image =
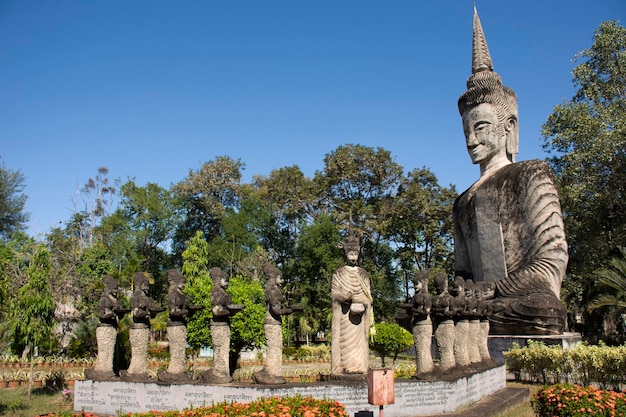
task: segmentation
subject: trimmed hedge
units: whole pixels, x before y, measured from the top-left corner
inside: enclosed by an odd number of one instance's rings
[[[560,345],[548,346],[541,342],[529,340],[527,347],[521,348],[516,343],[511,350],[504,352],[505,362],[508,371],[514,373],[516,379],[542,383],[575,383],[585,386],[596,384],[603,388],[613,388],[619,390],[626,382],[626,346],[610,347],[603,344],[597,345],[589,345],[583,342],[574,348],[564,349]]]

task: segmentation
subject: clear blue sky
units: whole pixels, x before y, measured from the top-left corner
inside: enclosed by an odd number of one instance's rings
[[[274,169],[297,164],[308,177],[322,169],[324,155],[347,143],[388,149],[405,171],[428,166],[444,186],[455,184],[461,192],[479,177],[479,168],[471,164],[465,148],[456,102],[470,73],[473,0],[412,1],[209,1],[108,0],[104,1],[0,0],[0,163],[26,175],[27,212],[31,213],[30,234],[40,235],[72,216],[72,195],[101,166],[108,167],[110,178],[134,178],[140,186],[152,181],[166,188],[216,156],[227,155],[246,164],[244,179],[249,182],[254,174],[267,175]],[[574,54],[591,46],[594,31],[604,20],[618,20],[624,25],[626,0],[535,0],[519,1],[475,0],[496,70],[518,95],[520,116],[520,160],[547,157],[541,147],[540,128],[555,105],[573,96],[572,74]]]

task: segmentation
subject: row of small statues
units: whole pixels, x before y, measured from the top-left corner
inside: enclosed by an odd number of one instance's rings
[[[489,318],[493,312],[504,308],[500,300],[494,299],[495,287],[491,282],[474,283],[459,277],[449,286],[446,274],[438,274],[435,279],[437,290],[433,297],[428,293],[428,274],[424,270],[413,279],[415,291],[410,303],[400,305],[397,320],[412,329],[415,344],[417,377],[423,377],[479,363],[489,364],[490,357],[488,348]],[[331,295],[333,300],[331,359],[331,379],[363,379],[369,367],[369,352],[368,337],[373,325],[373,314],[369,274],[358,265],[360,250],[359,239],[349,234],[342,244],[346,264],[333,274]],[[146,369],[151,318],[165,309],[156,306],[149,294],[149,281],[143,273],[135,273],[134,278],[135,289],[131,301],[131,309],[124,309],[117,299],[118,283],[108,275],[103,281],[105,289],[98,303],[100,323],[97,329],[98,355],[95,368],[87,372],[87,378],[98,380],[116,379],[113,362],[118,320],[127,313],[132,312],[132,323],[130,327],[131,361],[128,369],[119,372],[119,378],[129,381],[147,381],[151,379]],[[267,347],[265,368],[253,374],[254,382],[261,384],[282,384],[286,382],[282,374],[282,349],[283,345],[281,316],[288,315],[302,308],[298,306],[284,306],[285,299],[279,289],[283,281],[281,270],[268,262],[264,267],[266,279],[265,290],[266,314],[264,324]],[[243,309],[243,305],[234,304],[226,289],[229,281],[228,275],[218,267],[209,270],[214,283],[211,297],[212,315],[210,326],[213,341],[214,359],[212,368],[200,374],[199,381],[206,383],[228,383],[233,381],[229,366],[230,332],[230,317]],[[187,319],[204,307],[190,305],[190,299],[183,291],[186,285],[185,277],[175,269],[168,272],[169,288],[168,296],[169,314],[167,329],[170,353],[170,361],[167,370],[158,372],[158,380],[171,383],[193,381],[186,372],[186,357]],[[430,351],[434,335],[440,359],[439,368],[435,365]]]
[[[488,339],[490,327],[489,320],[493,313],[504,310],[505,306],[501,300],[495,299],[495,284],[488,281],[475,283],[471,280],[466,280],[458,276],[450,286],[446,274],[440,273],[435,277],[436,295],[430,295],[428,289],[428,273],[422,271],[412,279],[415,291],[410,303],[401,304],[395,319],[405,327],[411,329],[414,338],[416,354],[416,368],[418,377],[427,375],[436,371],[446,372],[456,367],[462,369],[471,365],[492,363],[488,345]],[[433,335],[435,340],[439,359],[439,367],[436,369],[432,356],[431,350]]]
[[[135,288],[131,300],[131,309],[124,309],[117,298],[119,285],[111,275],[103,278],[104,291],[98,303],[100,323],[96,331],[98,354],[95,367],[86,371],[86,376],[93,380],[110,380],[119,378],[114,369],[114,355],[118,329],[118,321],[130,312],[133,320],[128,334],[131,347],[131,361],[128,369],[119,371],[119,377],[124,381],[146,382],[152,379],[147,370],[148,345],[150,333],[150,319],[164,310],[156,305],[150,294],[149,280],[142,272],[134,273]],[[186,372],[187,320],[196,312],[205,307],[190,305],[190,299],[183,291],[186,285],[186,278],[176,270],[169,270],[168,274],[169,288],[168,294],[169,314],[167,329],[170,354],[169,366],[166,371],[160,371],[157,375],[159,381],[172,383],[179,382],[192,382]],[[212,368],[200,374],[200,381],[207,383],[227,383],[233,380],[229,367],[230,331],[230,317],[244,309],[244,305],[234,304],[230,295],[226,290],[229,283],[229,276],[219,268],[209,270],[214,284],[211,297],[212,315],[210,326],[213,341],[214,359]],[[282,280],[282,272],[276,267],[268,263],[264,268],[266,279],[265,292],[266,314],[264,325],[267,343],[266,366],[254,375],[256,382],[263,384],[278,384],[285,383],[282,373],[282,337],[281,316],[290,314],[301,307],[283,307],[284,299],[279,289]]]

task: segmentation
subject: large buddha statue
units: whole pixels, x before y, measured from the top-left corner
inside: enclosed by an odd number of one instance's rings
[[[473,163],[480,166],[480,179],[458,197],[454,205],[455,233],[455,263],[456,275],[476,282],[495,281],[496,299],[502,301],[504,308],[493,314],[490,320],[491,334],[562,334],[567,311],[559,298],[561,284],[567,265],[568,255],[560,204],[551,169],[545,162],[538,160],[514,162],[518,149],[518,111],[515,92],[502,84],[501,77],[495,72],[478,15],[474,9],[472,74],[467,81],[467,88],[458,101],[468,153]]]

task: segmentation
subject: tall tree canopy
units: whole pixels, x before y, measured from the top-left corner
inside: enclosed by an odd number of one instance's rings
[[[174,252],[179,255],[184,249],[184,242],[191,238],[197,230],[201,230],[209,241],[220,234],[222,221],[227,209],[238,207],[241,188],[241,172],[245,166],[240,160],[235,160],[227,156],[219,156],[213,160],[205,163],[197,170],[190,170],[187,177],[173,186],[172,190],[183,208],[183,220],[177,227],[176,233],[177,237],[174,242]]]
[[[30,215],[24,211],[27,197],[23,192],[25,185],[25,177],[20,171],[16,171],[6,168],[3,163],[0,166],[0,238],[8,239],[15,231],[24,231]]]
[[[573,82],[577,89],[573,98],[556,106],[542,129],[544,147],[551,155],[549,161],[555,171],[563,210],[570,255],[568,278],[564,286],[564,296],[570,304],[582,306],[593,296],[593,281],[587,277],[608,258],[609,253],[618,246],[626,245],[626,29],[614,21],[604,22],[596,29],[591,47],[577,54],[575,59],[581,62],[573,71]]]
[[[544,148],[552,153],[550,162],[557,176],[570,245],[571,265],[573,271],[592,270],[607,257],[607,252],[626,240],[626,124],[626,29],[614,22],[603,22],[595,32],[593,45],[576,56],[576,60],[584,60],[573,71],[573,82],[578,88],[574,97],[556,107],[543,126]]]

